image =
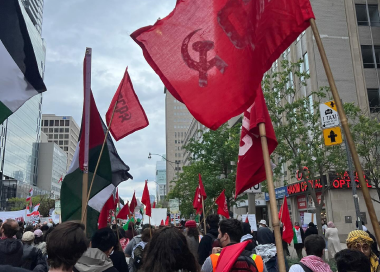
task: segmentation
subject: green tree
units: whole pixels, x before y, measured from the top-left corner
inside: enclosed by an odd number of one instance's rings
[[[302,71],[302,61],[295,63],[291,63],[286,60],[281,62],[281,71],[265,75],[262,85],[263,91],[273,124],[278,142],[278,146],[272,155],[273,159],[277,162],[274,171],[277,180],[283,179],[285,184],[288,182],[282,172],[283,166],[286,165],[289,171],[294,173],[298,170],[302,173],[303,181],[306,181],[308,185],[307,191],[311,196],[315,204],[318,227],[321,232],[321,211],[324,203],[325,193],[328,188],[326,180],[322,177],[330,171],[336,171],[340,172],[346,169],[347,164],[345,158],[344,146],[340,145],[327,147],[324,143],[319,114],[319,104],[330,100],[328,93],[328,88],[322,88],[316,91],[312,91],[309,95],[305,96],[307,84],[308,73]],[[321,202],[318,202],[316,192],[308,182],[309,179],[314,180],[319,177],[321,180],[322,189]],[[304,167],[308,167],[308,172]]]
[[[32,197],[32,200],[33,206],[39,204],[40,204],[39,209],[39,211],[42,217],[48,217],[50,209],[51,209],[55,207],[55,201],[54,199],[50,199],[49,195],[40,195]],[[25,200],[25,198],[12,198],[7,201],[12,205],[11,211],[12,210],[13,211],[21,210],[25,209],[27,204],[28,204]]]
[[[178,198],[180,201],[180,208],[181,214],[188,216],[195,213],[192,205],[196,188],[198,185],[198,173],[202,174],[202,180],[208,197],[205,202],[205,212],[213,209],[216,197],[225,189],[226,199],[228,208],[232,207],[238,201],[244,198],[242,195],[235,200],[234,192],[235,190],[236,166],[233,162],[237,162],[240,136],[240,126],[235,126],[230,129],[226,123],[218,129],[214,131],[210,130],[199,131],[201,134],[200,140],[193,138],[184,148],[189,154],[191,165],[183,167],[183,173],[180,173],[177,181],[171,181],[175,184],[167,198]]]

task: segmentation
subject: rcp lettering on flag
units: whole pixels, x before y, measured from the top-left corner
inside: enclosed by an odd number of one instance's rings
[[[129,108],[125,99],[124,98],[122,93],[120,93],[119,96],[118,103],[116,107],[115,113],[116,117],[122,119],[120,120],[123,124],[126,121],[130,120],[132,116],[131,111],[130,113]]]
[[[184,103],[191,113],[199,122],[212,129],[216,129],[231,118],[244,112],[255,101],[255,90],[259,87],[263,75],[287,47],[310,25],[309,20],[314,17],[309,0],[182,0],[177,2],[175,10],[162,20],[158,20],[154,26],[148,26],[135,31],[131,36],[142,48],[145,59],[159,76],[167,89],[177,100]]]

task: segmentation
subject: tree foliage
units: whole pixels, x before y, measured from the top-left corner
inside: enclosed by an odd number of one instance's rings
[[[40,195],[32,197],[32,200],[33,206],[39,204],[40,204],[39,209],[39,211],[42,217],[48,217],[50,209],[54,208],[55,206],[55,201],[54,199],[50,199],[49,195]],[[11,211],[16,211],[25,209],[27,204],[28,204],[25,199],[26,198],[12,198],[7,201],[12,205]]]
[[[206,215],[214,206],[214,202],[220,193],[225,189],[227,204],[229,208],[236,204],[234,197],[236,172],[236,166],[233,162],[237,162],[240,136],[240,126],[235,126],[230,129],[226,123],[215,131],[207,130],[198,132],[203,136],[198,140],[194,138],[183,148],[189,153],[190,165],[183,167],[183,173],[180,174],[178,180],[172,182],[175,182],[175,186],[169,194],[167,198],[178,198],[180,201],[180,209],[182,214],[186,216],[195,213],[192,205],[196,188],[198,185],[198,173],[202,174],[202,180],[208,197],[205,202],[205,209]],[[241,196],[237,201],[243,198]]]

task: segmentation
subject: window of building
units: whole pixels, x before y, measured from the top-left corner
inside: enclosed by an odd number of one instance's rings
[[[43,128],[43,132],[47,133],[48,132],[48,128]]]
[[[58,134],[55,134],[54,137],[54,139],[58,139]]]
[[[66,139],[64,142],[64,145],[68,145],[68,141]]]
[[[59,126],[59,120],[55,120],[55,126]]]
[[[177,133],[175,131],[175,139],[177,137]]]
[[[380,26],[380,18],[379,14],[378,5],[368,5],[368,9],[370,20],[371,26]]]
[[[378,5],[371,5],[361,4],[357,4],[355,6],[356,8],[356,12],[358,25],[367,26],[371,25],[372,26],[380,26],[380,18],[379,14]],[[369,14],[369,18],[368,20],[368,16]],[[368,11],[367,9],[368,6]]]
[[[49,133],[53,133],[53,128],[49,128]]]
[[[64,151],[68,151],[68,147],[64,147]]]
[[[49,120],[49,126],[54,126],[54,120]]]
[[[69,120],[65,120],[65,126],[70,126],[70,121]]]
[[[64,120],[60,120],[60,126],[64,126]]]
[[[69,133],[69,128],[65,128],[65,133]]]
[[[58,128],[54,128],[54,133],[58,133],[59,131],[59,129]]]
[[[58,141],[54,141],[54,143],[58,145]]]
[[[379,89],[367,89],[369,102],[370,110],[372,112],[380,112],[380,93]]]
[[[63,141],[59,141],[59,145],[63,145]]]
[[[175,144],[177,144],[177,140],[175,140]]]
[[[48,120],[44,120],[43,124],[44,122],[44,126],[48,126],[48,122],[49,124]]]
[[[361,45],[362,56],[363,60],[363,64],[364,68],[375,68],[374,58],[373,57],[373,50],[371,45]]]
[[[59,139],[63,139],[63,134],[59,134]]]
[[[69,139],[69,135],[68,134],[64,134],[64,139]]]
[[[364,4],[357,4],[355,5],[356,9],[356,13],[357,17],[358,25],[363,25],[368,26],[368,18],[367,14],[366,5]]]
[[[48,134],[48,139],[53,139],[53,135],[52,134]]]
[[[177,157],[177,153],[175,153],[175,157]]]

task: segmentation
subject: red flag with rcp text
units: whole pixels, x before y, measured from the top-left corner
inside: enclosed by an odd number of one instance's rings
[[[146,215],[150,217],[151,217],[151,206],[149,192],[148,187],[148,183],[146,179],[145,181],[145,185],[141,201],[145,206],[146,208]]]
[[[106,115],[107,126],[109,124],[111,119],[112,113],[117,101],[117,103],[112,122],[110,127],[110,131],[116,141],[117,141],[136,131],[144,128],[149,125],[147,117],[144,110],[141,105],[135,92],[128,72],[128,68],[126,68],[124,76],[112,100]]]
[[[134,32],[131,36],[142,49],[145,58],[149,64],[159,76],[170,93],[178,100],[184,103],[193,116],[204,125],[212,129],[216,129],[230,119],[240,114],[250,106],[255,101],[255,89],[259,87],[263,75],[280,56],[283,51],[310,25],[309,21],[314,16],[309,0],[217,0],[182,0],[177,2],[174,10],[165,18],[156,22],[153,26],[144,27]]]
[[[223,190],[216,200],[215,202],[218,206],[217,214],[221,215],[229,219],[229,213],[226,198],[225,194],[225,190]]]
[[[294,234],[293,231],[293,227],[291,221],[288,207],[287,202],[286,195],[284,198],[284,201],[281,207],[279,214],[279,218],[283,225],[283,227],[282,240],[289,244],[290,244],[293,239]]]
[[[259,123],[265,123],[266,135],[268,144],[269,154],[271,154],[275,149],[277,145],[277,141],[273,127],[265,101],[262,90],[261,87],[255,92],[257,93],[256,98],[252,106],[244,112],[240,142],[239,154],[237,168],[236,184],[235,197],[251,187],[267,179],[266,176],[260,135],[259,130]]]
[[[207,197],[207,195],[204,188],[200,172],[199,175],[199,192],[201,195],[204,201]]]
[[[117,218],[120,219],[127,219],[130,213],[128,201],[122,208],[117,215]]]
[[[135,196],[135,192],[134,192],[130,205],[130,211],[133,215],[134,213],[134,211],[137,206],[137,201]]]
[[[194,199],[193,202],[193,207],[196,211],[197,214],[201,214],[202,212],[202,200],[199,186],[197,186],[195,193]]]

